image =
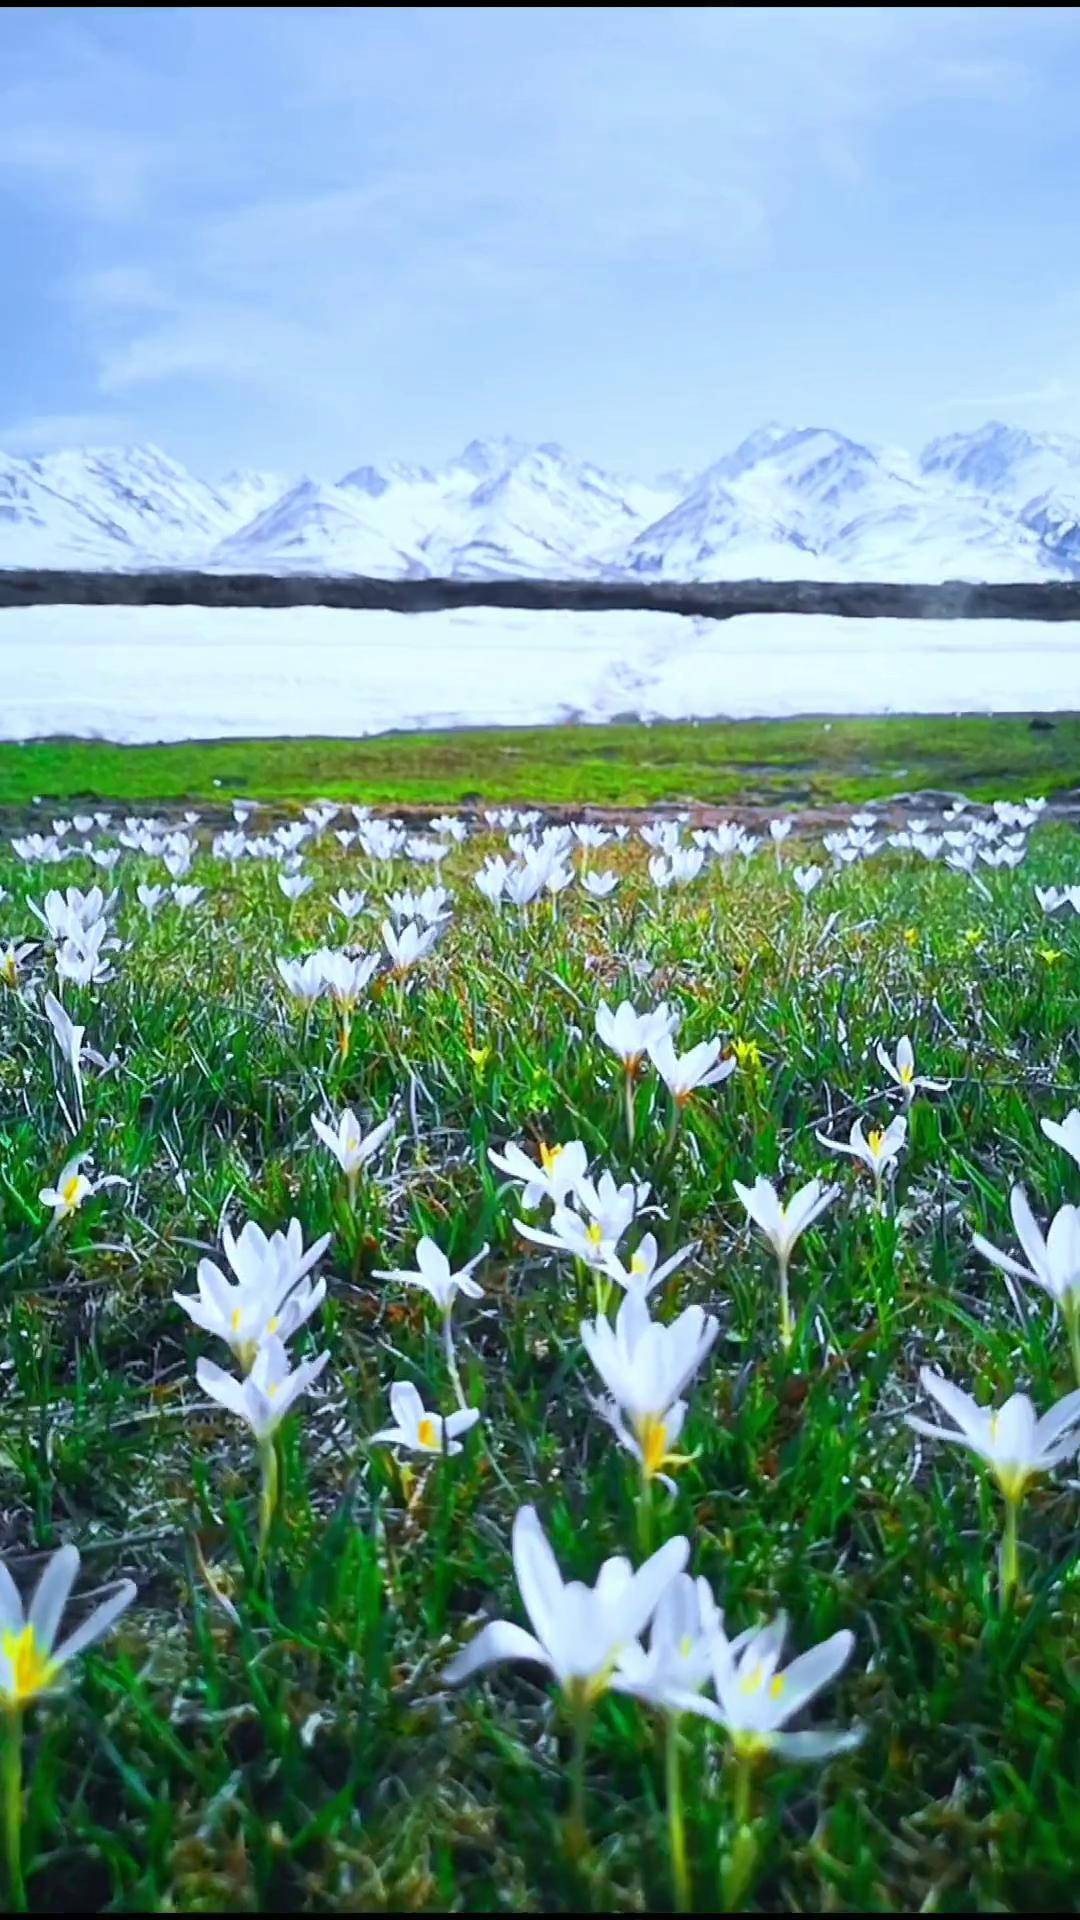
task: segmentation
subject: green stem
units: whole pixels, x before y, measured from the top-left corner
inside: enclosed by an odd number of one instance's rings
[[[679,1744],[679,1716],[670,1712],[666,1717],[666,1791],[669,1833],[669,1846],[675,1909],[684,1915],[693,1911],[693,1905],[686,1852]]]
[[[448,1373],[459,1407],[462,1411],[466,1410],[467,1405],[457,1364],[453,1340],[452,1325],[452,1309],[447,1309],[444,1315],[443,1327],[445,1354]]]
[[[734,1912],[743,1910],[746,1895],[753,1881],[757,1864],[757,1841],[752,1820],[753,1759],[745,1753],[736,1752],[733,1798],[733,1831],[731,1848],[723,1863],[721,1893],[723,1911]]]
[[[26,1893],[22,1864],[22,1741],[23,1723],[21,1707],[11,1706],[4,1713],[3,1742],[3,1787],[5,1843],[11,1911],[21,1913],[27,1911]]]
[[[643,1463],[641,1474],[637,1510],[638,1542],[640,1557],[644,1560],[652,1554],[653,1521],[652,1480]]]
[[[792,1345],[794,1330],[790,1302],[788,1270],[788,1258],[779,1257],[780,1310],[780,1344],[786,1354]]]
[[[1005,1496],[1005,1518],[999,1556],[999,1594],[1002,1611],[1007,1611],[1018,1591],[1019,1585],[1018,1522],[1020,1503],[1018,1498]]]
[[[567,1850],[572,1859],[581,1859],[588,1849],[588,1837],[585,1813],[585,1760],[590,1718],[588,1705],[576,1700],[572,1703],[573,1723],[573,1736],[570,1768],[571,1802],[566,1831]]]
[[[634,1075],[631,1069],[627,1068],[624,1077],[624,1098],[626,1125],[629,1151],[633,1151],[635,1136],[635,1100]]]
[[[272,1524],[278,1503],[279,1485],[279,1466],[275,1434],[259,1440],[258,1449],[261,1479],[259,1510],[258,1561],[260,1567],[265,1558]]]

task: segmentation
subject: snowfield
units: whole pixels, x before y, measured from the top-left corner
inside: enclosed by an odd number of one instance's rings
[[[581,613],[463,609],[408,615],[386,611],[41,607],[0,612],[0,738],[18,740],[61,734],[133,742],[261,736],[355,736],[391,730],[612,720],[867,714],[1080,710],[1080,623],[847,619],[835,616],[749,615],[718,622],[657,613]]]

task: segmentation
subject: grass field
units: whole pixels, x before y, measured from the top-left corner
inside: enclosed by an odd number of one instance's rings
[[[0,807],[26,808],[36,796],[60,806],[91,798],[137,805],[214,801],[234,792],[271,800],[351,799],[373,803],[455,805],[477,800],[509,803],[643,805],[685,800],[815,806],[852,803],[904,789],[959,790],[981,800],[1080,787],[1080,716],[1029,719],[1023,716],[629,725],[380,736],[359,740],[226,741],[145,747],[76,740],[34,742],[0,748]]]
[[[967,1452],[910,1433],[905,1413],[936,1414],[918,1384],[928,1362],[984,1401],[1028,1391],[1040,1413],[1075,1386],[1068,1340],[1042,1293],[1006,1279],[971,1248],[973,1229],[1016,1255],[1009,1184],[1022,1179],[1040,1223],[1080,1193],[1080,1169],[1039,1128],[1080,1103],[1077,1005],[1080,917],[1047,919],[1032,887],[1079,878],[1072,830],[1036,827],[1023,866],[969,877],[906,852],[883,852],[827,874],[805,903],[770,847],[659,896],[635,837],[592,856],[622,878],[606,902],[573,889],[526,912],[482,899],[471,874],[501,839],[473,839],[444,863],[454,914],[433,952],[399,980],[382,968],[357,1003],[347,1041],[325,995],[307,1012],[284,993],[274,958],[352,942],[376,953],[386,889],[418,882],[408,860],[379,865],[326,834],[303,850],[311,891],[286,901],[273,862],[197,857],[189,879],[205,891],[183,914],[167,897],[149,919],[134,888],[166,878],[160,859],[126,852],[110,878],[81,858],[42,867],[0,853],[0,941],[39,940],[0,999],[0,1355],[0,1550],[23,1592],[60,1541],[83,1550],[80,1596],[129,1575],[139,1594],[108,1637],[72,1665],[67,1687],[26,1707],[22,1789],[10,1770],[20,1716],[4,1713],[8,1852],[20,1854],[32,1910],[178,1911],[667,1910],[680,1883],[670,1760],[680,1760],[689,1891],[706,1910],[1029,1911],[1074,1905],[1077,1851],[1077,1479],[1072,1463],[1034,1483],[1019,1516],[1019,1584],[998,1593],[1002,1500]],[[557,1691],[537,1666],[503,1664],[451,1691],[440,1673],[488,1617],[527,1623],[510,1564],[511,1526],[521,1504],[534,1504],[567,1579],[683,1534],[734,1635],[787,1609],[790,1655],[849,1628],[852,1658],[800,1724],[863,1728],[863,1744],[823,1765],[735,1764],[730,1740],[690,1713],[667,1746],[659,1714],[615,1691],[595,1701],[584,1759],[586,1841],[571,1821],[573,1737]],[[643,1474],[592,1403],[600,1388],[578,1330],[619,1289],[521,1237],[514,1220],[547,1222],[490,1163],[487,1149],[578,1140],[597,1169],[649,1181],[662,1209],[629,1229],[696,1252],[649,1301],[662,1322],[696,1302],[719,1319],[719,1337],[692,1380],[673,1492]],[[222,1223],[282,1228],[295,1216],[307,1243],[327,1232],[326,1299],[289,1351],[331,1355],[324,1375],[278,1430],[279,1491],[260,1511],[260,1451],[240,1421],[199,1392],[196,1360],[230,1355],[176,1306],[204,1256],[222,1262]],[[447,799],[480,784],[475,741],[403,742],[147,750],[48,745],[4,754],[3,796],[204,797],[216,776],[266,795],[345,791]],[[973,722],[887,726],[890,783],[1036,788],[1073,780],[1077,727]],[[565,737],[548,783],[580,798],[675,796],[708,760],[719,793],[751,728],[651,731],[647,763],[631,761],[628,731]],[[62,991],[87,1044],[83,1119],[42,1008],[57,965],[28,900],[97,878],[120,889],[112,978]],[[388,1425],[390,1383],[409,1380],[444,1415],[455,1403],[440,1316],[423,1292],[373,1274],[409,1266],[426,1231],[458,1266],[490,1246],[452,1317],[463,1398],[483,1415],[455,1457],[414,1458],[370,1438]],[[679,1112],[651,1068],[635,1082],[632,1147],[621,1063],[594,1031],[599,1003],[678,1008],[681,1048],[718,1035],[740,1064]],[[793,1343],[779,1342],[776,1264],[732,1189],[762,1173],[789,1188],[818,1175],[841,1187],[792,1260]],[[901,1102],[873,1053],[906,1034],[942,1093],[916,1095],[908,1138],[877,1210],[866,1173],[816,1140],[883,1121]],[[858,787],[856,735],[836,723],[825,760],[817,731],[770,728],[769,761],[797,786]],[[311,1124],[349,1105],[366,1128],[394,1114],[393,1133],[350,1192]],[[38,1198],[78,1147],[93,1151],[92,1175],[120,1176],[60,1221]],[[540,797],[540,736],[520,736],[529,773],[496,759],[482,791]],[[373,905],[347,928],[329,898],[337,886],[368,887]]]

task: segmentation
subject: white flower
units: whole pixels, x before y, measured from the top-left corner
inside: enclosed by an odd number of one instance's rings
[[[172,896],[179,910],[183,913],[189,907],[195,905],[202,896],[203,890],[202,886],[192,885],[173,884],[171,888]]]
[[[271,1337],[260,1347],[250,1371],[242,1382],[204,1358],[197,1360],[196,1375],[199,1385],[209,1397],[245,1421],[259,1442],[268,1440],[299,1398],[306,1393],[322,1373],[330,1357],[328,1350],[312,1360],[303,1361],[291,1372],[285,1347],[279,1338]]]
[[[345,1108],[332,1126],[312,1116],[312,1129],[334,1155],[342,1171],[348,1176],[357,1174],[376,1153],[392,1131],[395,1124],[395,1115],[391,1116],[364,1135],[354,1112]]]
[[[1061,1123],[1043,1117],[1040,1123],[1042,1130],[1046,1137],[1063,1148],[1080,1166],[1080,1109],[1072,1108]]]
[[[226,1226],[223,1236],[226,1258],[238,1281],[234,1286],[213,1260],[203,1258],[197,1267],[197,1298],[174,1292],[173,1299],[200,1328],[223,1339],[244,1368],[251,1368],[263,1343],[276,1337],[283,1344],[316,1310],[325,1296],[325,1281],[310,1282],[306,1277],[329,1243],[330,1235],[324,1235],[304,1251],[300,1223],[293,1219],[286,1234],[279,1231],[269,1238],[254,1223],[248,1222],[236,1239]]]
[[[690,1693],[679,1704],[717,1723],[729,1733],[737,1752],[748,1758],[770,1751],[790,1760],[821,1760],[859,1744],[860,1731],[825,1730],[788,1733],[785,1725],[834,1679],[853,1653],[854,1637],[844,1629],[795,1659],[783,1670],[779,1665],[787,1624],[783,1613],[764,1628],[729,1639],[721,1626],[712,1640],[712,1677],[716,1700]]]
[[[316,953],[299,960],[277,957],[275,963],[282,982],[290,996],[308,1008],[323,994],[325,983],[320,955]]]
[[[359,916],[366,904],[366,893],[362,891],[349,891],[341,887],[332,899],[331,905],[349,922]]]
[[[917,1433],[963,1445],[990,1466],[1007,1501],[1018,1502],[1031,1478],[1074,1456],[1080,1446],[1080,1389],[1067,1395],[1039,1419],[1028,1396],[1014,1393],[998,1411],[979,1406],[974,1399],[933,1370],[923,1366],[919,1377],[923,1388],[956,1424],[952,1429],[935,1426],[914,1415],[906,1415],[907,1423]]]
[[[635,1640],[619,1651],[612,1690],[631,1694],[661,1711],[676,1712],[684,1710],[686,1694],[699,1692],[711,1675],[714,1639],[723,1622],[706,1579],[681,1573],[663,1590],[650,1626],[648,1649]]]
[[[386,1280],[394,1280],[426,1290],[445,1315],[449,1313],[458,1292],[474,1299],[483,1297],[483,1289],[472,1277],[472,1271],[487,1255],[489,1249],[486,1243],[461,1270],[452,1271],[447,1257],[432,1239],[425,1235],[418,1241],[416,1249],[417,1269],[375,1270],[373,1277]]]
[[[895,1060],[889,1056],[883,1044],[879,1042],[876,1048],[876,1056],[880,1065],[902,1092],[906,1106],[910,1106],[916,1090],[939,1092],[947,1091],[950,1083],[916,1076],[914,1053],[910,1038],[904,1035],[897,1044]]]
[[[677,1055],[670,1034],[665,1034],[649,1044],[649,1055],[677,1106],[682,1107],[688,1103],[696,1089],[720,1083],[735,1071],[736,1057],[718,1060],[722,1043],[719,1038],[700,1043],[684,1054]]]
[[[659,1286],[696,1251],[696,1243],[692,1243],[677,1252],[665,1261],[658,1264],[658,1244],[653,1233],[646,1233],[632,1256],[628,1268],[615,1253],[609,1255],[603,1270],[613,1278],[627,1291],[636,1291],[646,1297]]]
[[[433,950],[441,931],[437,924],[422,928],[413,922],[406,923],[397,933],[389,920],[383,920],[381,928],[381,934],[392,963],[391,972],[396,977],[401,977]]]
[[[19,972],[24,962],[36,948],[37,942],[24,942],[17,944],[9,942],[0,952],[0,985],[17,990],[19,982]]]
[[[864,1137],[861,1119],[856,1119],[851,1129],[849,1142],[834,1141],[815,1128],[816,1137],[820,1143],[831,1151],[847,1154],[859,1159],[874,1175],[879,1183],[886,1168],[896,1160],[905,1143],[907,1127],[906,1119],[902,1114],[894,1117],[886,1129],[874,1128]]]
[[[487,1157],[495,1167],[523,1185],[522,1204],[527,1208],[535,1208],[543,1198],[550,1199],[557,1206],[562,1205],[568,1195],[575,1192],[579,1183],[587,1174],[587,1155],[585,1145],[579,1140],[550,1146],[540,1142],[540,1166],[536,1165],[516,1143],[508,1142],[502,1155],[489,1148]]]
[[[778,844],[785,840],[791,832],[793,823],[790,817],[786,818],[775,818],[769,821],[769,831],[774,843]]]
[[[619,875],[611,869],[602,872],[586,871],[581,874],[581,884],[585,891],[594,899],[602,899],[610,896],[619,885]]]
[[[40,1203],[54,1209],[54,1223],[73,1215],[86,1199],[107,1186],[127,1184],[118,1176],[104,1176],[97,1180],[92,1180],[80,1171],[82,1163],[89,1158],[88,1152],[82,1152],[69,1159],[62,1169],[54,1186],[41,1189],[38,1196]]]
[[[328,990],[338,1010],[350,1014],[362,996],[378,968],[379,960],[377,955],[353,956],[347,953],[323,948],[313,958],[318,964],[323,987]]]
[[[136,888],[136,897],[150,919],[165,895],[166,890],[163,885],[149,885],[145,883],[139,883]]]
[[[522,1507],[515,1517],[512,1540],[514,1567],[521,1598],[534,1630],[533,1634],[506,1620],[489,1623],[446,1668],[442,1679],[454,1686],[488,1665],[507,1660],[531,1660],[548,1668],[577,1705],[584,1705],[598,1698],[611,1684],[618,1653],[641,1635],[668,1584],[683,1570],[689,1555],[689,1543],[683,1536],[671,1539],[634,1572],[628,1560],[619,1556],[604,1562],[593,1588],[575,1580],[565,1584],[534,1508]]]
[[[797,888],[803,897],[807,898],[817,886],[823,877],[823,869],[815,864],[807,867],[793,867],[792,872],[792,877]]]
[[[426,1412],[418,1390],[411,1383],[399,1381],[391,1385],[389,1398],[395,1425],[372,1435],[372,1442],[398,1445],[419,1453],[442,1455],[460,1454],[463,1449],[458,1436],[470,1430],[481,1418],[479,1409],[473,1408],[459,1410],[446,1418]]]
[[[280,890],[287,900],[292,902],[298,899],[308,892],[314,883],[312,876],[299,873],[289,875],[279,872],[277,877]]]
[[[973,1244],[980,1253],[1007,1274],[1032,1282],[1041,1287],[1067,1315],[1080,1311],[1080,1208],[1068,1204],[1059,1209],[1044,1240],[1032,1213],[1023,1187],[1017,1184],[1011,1188],[1010,1207],[1016,1233],[1029,1262],[1027,1267],[997,1249],[980,1234],[973,1235]]]
[[[649,1012],[638,1014],[630,1003],[624,1000],[613,1013],[606,1002],[601,1002],[594,1019],[597,1036],[621,1059],[628,1074],[635,1073],[651,1044],[672,1033],[677,1025],[678,1016],[662,1003]]]
[[[786,1267],[797,1241],[839,1194],[840,1188],[835,1185],[826,1186],[819,1180],[812,1180],[797,1190],[786,1205],[782,1204],[774,1187],[765,1177],[758,1175],[751,1189],[736,1181],[732,1184],[748,1214],[769,1241],[781,1265]]]
[[[634,1290],[625,1294],[614,1326],[604,1317],[581,1323],[581,1341],[613,1400],[612,1423],[620,1440],[639,1460],[646,1478],[660,1473],[664,1465],[680,1463],[672,1451],[684,1424],[686,1405],[680,1396],[714,1345],[719,1323],[698,1305],[689,1306],[670,1324],[652,1322],[644,1295]]]
[[[48,1559],[28,1608],[24,1607],[9,1570],[0,1562],[0,1706],[17,1712],[37,1696],[56,1686],[67,1663],[104,1636],[136,1596],[135,1583],[123,1579],[65,1640],[55,1645],[61,1619],[80,1567],[80,1554],[73,1545],[62,1546]]]

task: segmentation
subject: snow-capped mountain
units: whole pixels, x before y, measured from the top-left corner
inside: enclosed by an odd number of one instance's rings
[[[154,447],[65,451],[22,460],[0,456],[0,566],[121,568],[184,566],[221,570],[362,573],[378,576],[553,577],[694,580],[760,577],[906,580],[1080,578],[1080,438],[1031,432],[998,423],[933,440],[919,455],[859,442],[829,428],[772,424],[760,427],[697,474],[673,470],[651,481],[616,475],[546,442],[536,446],[509,438],[473,440],[455,457],[437,468],[395,461],[356,465],[335,482],[244,468],[211,486]]]

